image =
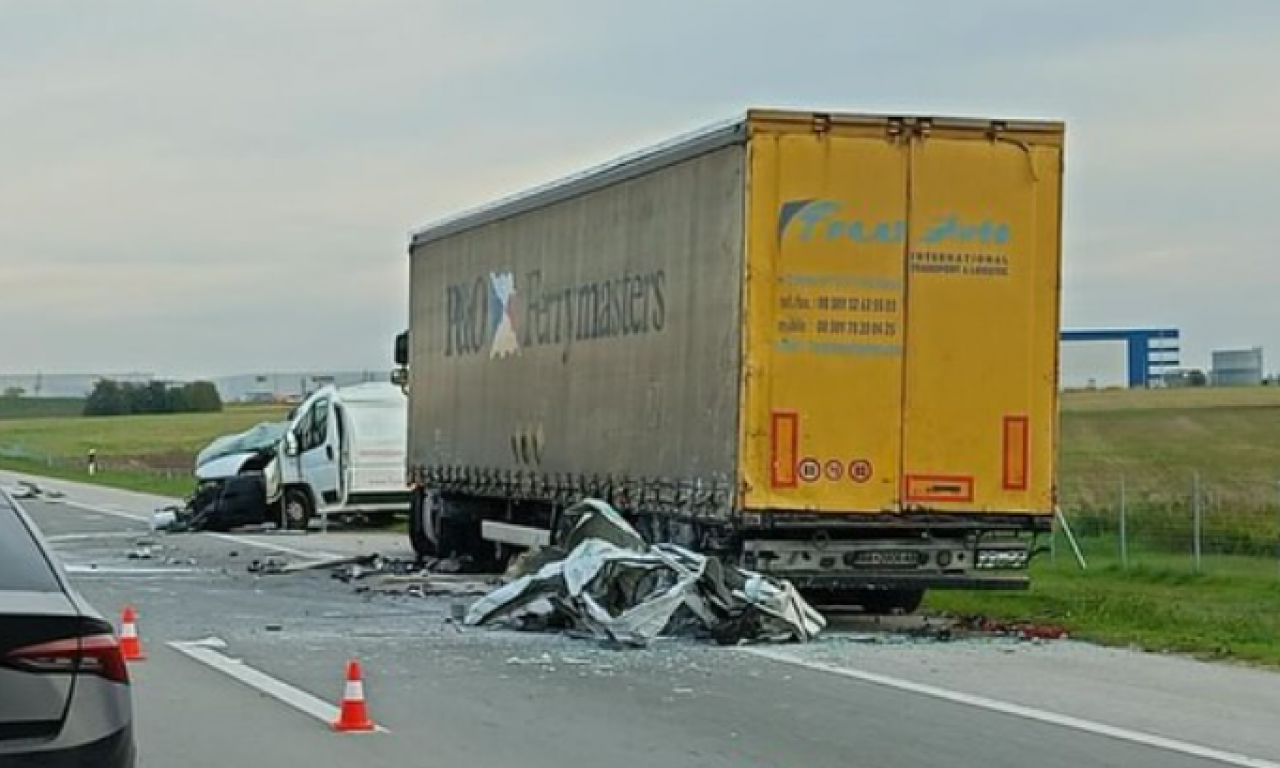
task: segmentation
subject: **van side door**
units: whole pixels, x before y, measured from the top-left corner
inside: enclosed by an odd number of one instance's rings
[[[313,403],[309,412],[299,421],[297,438],[302,481],[310,487],[316,498],[319,509],[340,503],[340,482],[339,449],[332,403],[328,398],[320,398]]]

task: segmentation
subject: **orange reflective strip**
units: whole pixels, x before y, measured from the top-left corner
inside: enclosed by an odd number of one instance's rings
[[[773,412],[771,420],[771,435],[772,461],[771,480],[774,488],[794,488],[798,486],[797,470],[799,442],[799,415],[795,413]]]
[[[1007,490],[1027,490],[1029,469],[1029,419],[1025,416],[1009,416],[1004,419],[1004,436],[1003,487]]]

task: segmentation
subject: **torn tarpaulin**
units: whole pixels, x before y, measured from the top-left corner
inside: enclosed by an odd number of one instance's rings
[[[465,620],[471,626],[504,621],[520,626],[566,626],[603,640],[629,645],[645,645],[663,633],[710,637],[721,643],[808,641],[825,627],[825,618],[803,600],[791,584],[724,565],[718,560],[671,544],[646,545],[638,533],[604,502],[590,499],[567,512],[583,515],[565,541],[567,553],[476,601]]]

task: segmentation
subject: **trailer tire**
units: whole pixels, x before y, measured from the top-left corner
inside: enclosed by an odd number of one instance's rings
[[[907,589],[860,590],[855,596],[853,601],[860,605],[867,614],[874,615],[889,615],[899,611],[904,614],[914,613],[921,606],[925,593],[924,589]]]
[[[291,488],[286,491],[284,499],[284,524],[287,529],[294,530],[306,530],[314,513],[314,505],[309,495],[305,490],[298,488]]]
[[[411,499],[409,521],[409,533],[411,545],[416,555],[420,558],[433,557],[437,556],[438,548],[435,539],[432,535],[433,518],[431,507],[431,501],[427,497],[427,493],[422,489],[417,489],[412,494]]]

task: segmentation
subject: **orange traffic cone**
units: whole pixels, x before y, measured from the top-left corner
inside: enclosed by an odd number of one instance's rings
[[[125,661],[140,661],[146,658],[139,639],[136,626],[136,614],[133,606],[125,606],[123,613],[120,637],[120,647],[122,655]]]
[[[348,662],[345,688],[339,718],[331,724],[333,729],[339,732],[366,732],[376,730],[376,725],[369,719],[359,663],[355,659]]]

